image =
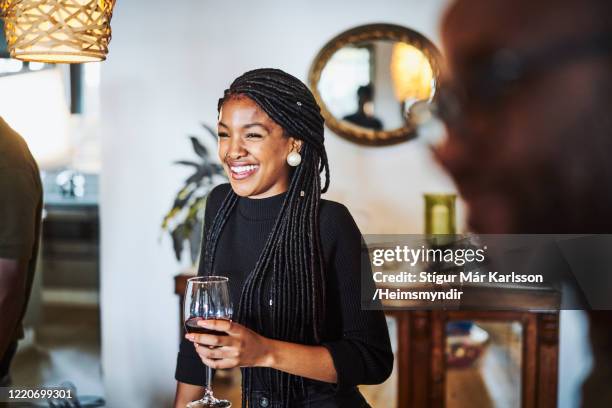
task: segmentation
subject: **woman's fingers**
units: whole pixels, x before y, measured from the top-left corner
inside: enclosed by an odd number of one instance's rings
[[[225,319],[204,319],[197,322],[198,326],[204,327],[204,328],[217,331],[225,332],[231,335],[234,334],[238,334],[240,325],[229,320]]]
[[[231,368],[238,365],[238,361],[236,357],[237,351],[229,348],[210,348],[201,345],[195,344],[196,351],[203,363],[212,368]]]
[[[236,349],[229,347],[210,348],[205,346],[197,345],[196,343],[196,351],[201,357],[211,359],[225,359],[234,358],[238,357],[238,353]]]
[[[208,334],[202,334],[193,333],[189,334],[185,334],[185,338],[195,343],[199,343],[200,344],[210,346],[221,346],[228,345],[233,341],[227,336],[220,336]]]
[[[208,320],[198,320],[197,325],[211,330],[229,334],[231,336],[225,335],[203,334],[194,333],[186,334],[185,336],[188,340],[202,344],[212,346],[218,346],[229,345],[233,341],[229,338],[232,336],[240,335],[242,326],[229,320],[217,319],[210,319]]]

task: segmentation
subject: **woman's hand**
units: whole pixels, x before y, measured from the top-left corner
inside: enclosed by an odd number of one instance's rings
[[[196,333],[186,334],[186,338],[194,343],[195,348],[203,363],[212,368],[217,369],[260,366],[267,367],[271,366],[271,348],[268,339],[247,328],[235,322],[220,319],[216,320],[198,320],[198,325],[204,328],[227,333],[226,335],[200,334]]]
[[[198,325],[204,328],[224,332],[228,335],[200,334],[196,333],[186,334],[186,338],[194,343],[197,352],[204,364],[212,368],[252,367],[256,366],[273,368],[292,374],[322,381],[333,383],[337,383],[337,373],[329,350],[323,346],[305,345],[267,338],[237,323],[226,320],[199,320]]]

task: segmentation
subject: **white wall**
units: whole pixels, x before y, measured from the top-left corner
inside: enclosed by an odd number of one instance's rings
[[[102,158],[101,200],[102,239],[101,250],[101,279],[103,368],[109,407],[167,407],[174,390],[173,376],[177,343],[178,315],[177,299],[173,293],[173,277],[181,269],[174,260],[169,240],[160,238],[159,224],[179,185],[187,174],[185,169],[170,165],[173,160],[192,157],[186,134],[198,131],[199,121],[215,124],[217,99],[233,78],[249,69],[268,66],[281,68],[305,80],[312,58],[331,37],[351,27],[371,22],[390,22],[414,28],[437,42],[437,23],[445,0],[316,1],[219,1],[183,0],[172,2],[157,0],[130,0],[117,3],[112,23],[113,33],[109,58],[102,66],[101,88]],[[422,232],[422,192],[452,190],[450,182],[433,163],[423,145],[414,141],[384,148],[367,148],[351,144],[328,131],[326,142],[331,165],[332,187],[327,197],[348,204],[364,233]]]
[[[0,99],[0,114],[7,123],[25,139],[34,157],[42,170],[46,170],[69,164],[72,146],[71,133],[71,119],[65,91],[65,76],[61,69],[56,68],[39,71],[0,77],[0,95],[4,96]],[[31,120],[34,116],[38,120]]]

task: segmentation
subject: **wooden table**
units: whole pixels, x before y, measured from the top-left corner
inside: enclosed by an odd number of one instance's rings
[[[384,302],[386,308],[385,313],[395,318],[397,323],[398,343],[396,358],[398,373],[397,408],[432,408],[445,406],[446,375],[445,336],[446,324],[451,320],[519,321],[523,329],[521,388],[521,408],[556,408],[558,360],[558,335],[559,313],[555,310],[560,301],[557,292],[544,290],[505,290],[501,293],[491,288],[473,287],[474,292],[478,290],[479,306],[486,308],[487,302],[498,301],[500,296],[506,296],[504,303],[512,310],[489,311],[457,310],[402,310],[406,305],[398,301]],[[180,274],[175,277],[175,293],[180,297],[180,314],[187,279],[194,275]],[[181,337],[183,328],[181,323]]]

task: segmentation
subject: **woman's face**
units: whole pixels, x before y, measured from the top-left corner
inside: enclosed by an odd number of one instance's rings
[[[218,154],[235,193],[240,196],[254,198],[264,198],[279,194],[288,189],[290,169],[286,161],[287,155],[293,150],[299,151],[301,141],[284,135],[283,129],[268,116],[256,103],[246,96],[229,97],[220,110],[218,125]]]

